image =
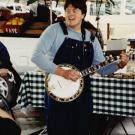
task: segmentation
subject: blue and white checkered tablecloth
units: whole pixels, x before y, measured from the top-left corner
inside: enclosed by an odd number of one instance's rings
[[[93,99],[93,108],[94,108],[93,112],[96,113],[108,114],[126,116],[135,116],[135,79],[122,79],[99,77],[91,77],[91,87]]]
[[[133,117],[134,115],[135,117],[135,79],[121,79],[102,77],[91,77],[91,87],[93,99],[93,111],[94,113],[103,114],[107,114]],[[45,92],[45,84],[44,86],[45,75],[41,72],[26,72],[23,78],[23,79],[19,95],[18,100],[18,102],[21,106],[23,108],[28,107],[26,106],[30,105],[34,107],[43,107],[45,106],[44,102]]]
[[[44,102],[45,92],[45,83],[44,85],[45,75],[41,72],[26,72],[24,75],[23,79],[22,80],[21,88],[19,94],[18,100],[18,104],[20,104],[22,108],[24,108],[30,105],[30,106],[37,107],[43,107],[45,106]]]

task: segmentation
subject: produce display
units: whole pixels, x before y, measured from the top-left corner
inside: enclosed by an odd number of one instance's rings
[[[12,17],[6,21],[3,27],[3,31],[4,33],[15,34],[22,34],[27,27],[29,23],[27,22],[30,22],[22,17],[16,16],[15,16],[13,17]]]
[[[6,23],[6,25],[19,25],[20,26],[26,22],[26,20],[24,18],[20,17],[17,17],[9,19]]]

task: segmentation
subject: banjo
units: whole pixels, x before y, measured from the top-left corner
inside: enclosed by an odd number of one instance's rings
[[[91,75],[95,73],[98,70],[103,67],[104,67],[110,63],[111,63],[117,60],[118,61],[120,61],[118,57],[116,58],[115,58],[111,56],[107,56],[105,61],[102,62],[96,65],[92,65],[91,67],[87,68],[82,71],[80,71],[75,67],[73,65],[65,64],[60,65],[58,66],[66,70],[71,69],[78,70],[81,74],[83,76],[76,81],[68,80],[61,76],[59,76],[55,74],[47,73],[45,79],[45,86],[47,90],[49,96],[53,98],[55,100],[61,102],[70,102],[74,100],[79,97],[83,90],[84,85],[84,81],[83,77],[87,75]],[[131,52],[130,50],[129,52]]]
[[[0,77],[0,108],[4,108],[4,102],[3,98],[4,98],[8,101],[6,102],[10,102],[12,99],[12,90],[14,90],[14,87],[16,83],[14,77],[13,73],[9,71],[7,76],[5,77]]]

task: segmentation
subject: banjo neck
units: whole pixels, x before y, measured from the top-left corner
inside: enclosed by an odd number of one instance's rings
[[[90,66],[92,67],[87,68],[82,71],[81,70],[82,77],[89,75],[91,75],[95,73],[95,72],[103,67],[104,67],[110,63],[112,63],[114,61],[114,57],[111,56],[111,58],[109,55],[109,59],[106,60],[98,64],[94,65]]]
[[[115,57],[111,56],[107,56],[105,61],[102,62],[98,64],[94,65],[92,65],[92,66],[85,69],[81,71],[82,77],[89,75],[92,75],[93,74],[98,70],[104,67],[110,63],[111,63],[118,60],[120,61],[119,56]],[[133,53],[134,51],[134,49],[131,49],[125,54],[129,55]]]

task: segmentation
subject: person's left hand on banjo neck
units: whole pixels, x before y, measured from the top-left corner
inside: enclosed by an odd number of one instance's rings
[[[129,57],[123,50],[120,55],[120,62],[118,64],[119,69],[120,68],[124,68],[127,64],[129,60]]]

